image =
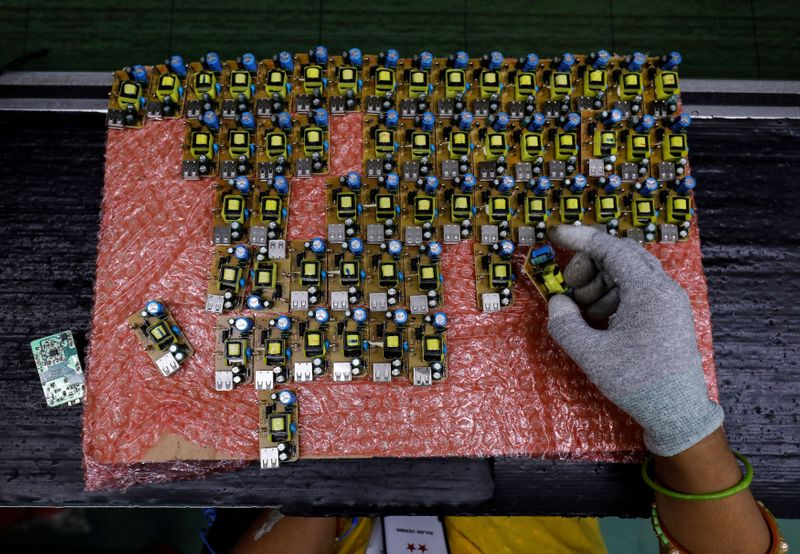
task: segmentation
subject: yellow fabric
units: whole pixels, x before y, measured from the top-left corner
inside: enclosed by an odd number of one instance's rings
[[[597,519],[591,518],[529,517],[445,517],[445,527],[451,554],[526,554],[533,552],[544,554],[607,554]],[[379,519],[359,518],[358,523],[342,540],[338,541],[334,550],[335,554],[361,554],[365,551],[374,524],[380,524]],[[338,537],[351,528],[352,519],[341,519]]]

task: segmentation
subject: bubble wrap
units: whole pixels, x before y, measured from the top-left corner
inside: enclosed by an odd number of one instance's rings
[[[256,391],[249,385],[225,394],[213,390],[214,315],[203,311],[212,248],[211,237],[212,180],[186,181],[179,178],[183,121],[150,122],[140,131],[111,131],[108,136],[104,195],[98,253],[93,320],[88,360],[83,442],[86,486],[90,490],[197,477],[240,467],[257,457]],[[484,456],[515,455],[600,461],[628,461],[639,458],[644,448],[639,427],[604,398],[548,336],[546,303],[523,277],[517,280],[515,306],[495,314],[482,314],[476,306],[471,243],[447,246],[442,260],[449,328],[449,378],[445,383],[419,389],[403,381],[390,384],[317,382],[298,386],[301,409],[301,453],[302,457],[439,456]],[[197,352],[173,377],[163,379],[126,325],[125,318],[153,296],[163,298]],[[650,246],[668,272],[686,288],[691,298],[706,379],[713,399],[716,393],[710,314],[697,234],[687,244]],[[325,177],[292,180],[289,239],[301,239],[325,235]],[[361,169],[361,114],[331,118],[331,175]],[[172,434],[208,448],[220,461],[141,463],[162,434]],[[516,259],[519,276],[523,256]]]

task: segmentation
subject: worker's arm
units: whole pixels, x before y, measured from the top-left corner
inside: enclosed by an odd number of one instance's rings
[[[231,552],[235,554],[283,554],[287,553],[308,554],[328,554],[332,551],[336,533],[337,517],[321,517],[313,518],[282,516],[277,510],[265,509],[242,537]]]
[[[603,393],[643,427],[646,447],[655,455],[655,476],[665,488],[685,493],[700,494],[725,490],[741,481],[742,473],[727,443],[722,429],[723,413],[720,406],[709,399],[697,345],[691,308],[686,292],[664,272],[658,260],[630,239],[617,239],[589,227],[562,225],[552,230],[551,237],[555,244],[578,252],[564,270],[565,282],[574,289],[573,297],[558,295],[550,298],[548,331]],[[749,490],[719,500],[679,500],[656,494],[656,503],[662,525],[679,544],[692,552],[766,552],[770,546],[769,530]],[[591,327],[581,313],[581,307],[589,321],[597,325]]]

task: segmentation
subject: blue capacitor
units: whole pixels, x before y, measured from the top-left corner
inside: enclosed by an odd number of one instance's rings
[[[617,108],[611,110],[603,113],[603,123],[604,127],[609,128],[617,126],[621,122],[623,118],[622,111]]]
[[[361,67],[363,62],[363,58],[361,49],[356,48],[351,48],[348,52],[349,61],[351,65],[357,67]]]
[[[368,318],[368,313],[366,309],[362,308],[355,308],[352,312],[352,318],[356,323],[361,324],[365,323]]]
[[[639,193],[645,196],[649,196],[656,192],[659,185],[658,180],[652,177],[649,177],[643,181],[639,190]]]
[[[241,260],[245,260],[249,259],[250,255],[250,250],[247,246],[243,245],[238,245],[233,249],[233,254],[237,259]]]
[[[427,194],[434,195],[437,189],[438,189],[439,183],[438,177],[434,175],[430,175],[425,178],[424,184],[424,190]]]
[[[277,118],[277,122],[280,129],[286,131],[291,130],[292,124],[291,115],[285,111],[278,114]]]
[[[537,70],[540,60],[538,55],[534,53],[529,53],[525,58],[523,66],[522,71],[527,72],[534,72]]]
[[[402,252],[403,247],[402,243],[398,240],[390,240],[387,244],[387,251],[391,256],[395,257],[399,256]]]
[[[432,67],[433,59],[433,54],[428,51],[424,51],[418,55],[418,60],[419,68],[424,71],[428,70]]]
[[[285,406],[290,406],[296,403],[296,397],[295,393],[290,390],[283,390],[278,393],[278,401]]]
[[[165,313],[165,307],[160,302],[153,300],[147,302],[145,306],[145,310],[149,316],[157,317]]]
[[[361,176],[356,171],[352,171],[347,174],[345,178],[345,182],[348,188],[354,191],[359,191],[362,185]]]
[[[606,193],[610,194],[614,193],[619,190],[622,184],[622,181],[620,176],[616,174],[613,174],[607,177],[606,182],[603,188]]]
[[[209,130],[214,131],[219,130],[220,126],[219,119],[216,113],[210,110],[204,113],[202,118],[202,122],[207,126]]]
[[[468,111],[464,111],[459,114],[458,122],[460,130],[469,131],[472,126],[474,121],[474,117],[472,113]]]
[[[596,52],[592,67],[596,69],[602,69],[606,67],[609,62],[611,58],[610,53],[606,50],[602,49]]]
[[[317,322],[321,324],[327,323],[330,319],[330,313],[325,307],[319,307],[314,310],[314,317]]]
[[[392,69],[397,67],[398,62],[400,58],[399,52],[395,49],[388,49],[384,57],[384,67]]]
[[[264,308],[263,300],[259,295],[255,294],[250,294],[246,301],[246,305],[249,309],[256,310],[260,310]]]
[[[546,116],[542,113],[534,113],[529,119],[527,126],[527,130],[534,132],[540,131],[544,126],[546,122]]]
[[[141,84],[146,84],[148,80],[147,77],[147,72],[146,68],[142,65],[136,65],[131,68],[131,75],[134,81]]]
[[[279,316],[275,321],[275,325],[278,330],[282,332],[288,331],[291,327],[291,319],[286,316]]]
[[[431,260],[435,261],[440,259],[442,254],[443,250],[442,244],[436,241],[431,241],[428,245],[428,255]]]
[[[689,114],[682,114],[671,121],[670,128],[675,132],[683,132],[691,125],[692,119]]]
[[[498,252],[501,257],[505,259],[510,258],[514,252],[515,248],[514,243],[510,240],[501,240],[498,246]]]
[[[240,114],[240,123],[243,128],[247,130],[254,130],[256,126],[256,121],[254,116],[251,112],[247,111]]]
[[[420,120],[420,126],[421,130],[429,132],[433,130],[435,123],[436,118],[434,114],[429,111],[425,111]]]
[[[248,194],[251,190],[251,185],[250,181],[248,177],[244,175],[239,175],[234,180],[234,184],[235,188],[244,194]]]
[[[385,116],[385,123],[388,128],[396,128],[399,122],[399,114],[396,109],[391,109],[386,111]]]
[[[504,62],[504,58],[502,53],[498,51],[494,51],[490,53],[488,63],[488,70],[497,70],[502,67]]]
[[[575,63],[575,56],[571,53],[567,52],[562,55],[557,67],[557,71],[562,72],[568,72]]]
[[[535,181],[532,181],[533,187],[533,193],[536,195],[544,195],[552,188],[552,184],[549,178],[545,176],[540,176]]]
[[[512,191],[515,183],[514,178],[509,175],[504,175],[500,178],[497,189],[499,193],[506,194]]]
[[[569,181],[568,188],[572,193],[577,194],[581,193],[587,185],[587,181],[586,177],[582,174],[578,174]]]
[[[510,116],[505,112],[498,112],[491,122],[491,125],[494,130],[500,132],[505,131],[510,121]]]
[[[466,193],[470,193],[474,188],[477,185],[478,181],[475,175],[471,173],[467,173],[461,178],[460,189]]]
[[[434,313],[431,319],[431,322],[434,328],[439,329],[443,329],[447,326],[448,320],[447,315],[443,312],[439,311]]]
[[[213,51],[206,54],[205,58],[205,62],[208,69],[216,73],[222,72],[222,64],[219,55]]]
[[[348,245],[348,250],[355,255],[359,255],[363,253],[364,249],[364,245],[363,241],[359,238],[350,238]]]
[[[690,176],[687,176],[677,182],[676,192],[681,195],[686,195],[693,190],[696,186],[696,181],[694,177]]]
[[[453,67],[456,69],[464,69],[468,67],[469,63],[469,56],[467,52],[463,51],[459,51],[454,54]]]
[[[322,108],[314,110],[313,114],[314,122],[320,127],[324,129],[328,129],[329,116],[327,111]]]
[[[395,172],[391,172],[385,176],[384,183],[385,188],[389,192],[396,192],[399,188],[400,183],[400,179],[399,175]]]
[[[179,55],[172,55],[169,60],[168,64],[171,71],[180,77],[186,77],[187,71],[183,58]]]
[[[254,321],[252,318],[243,317],[239,317],[234,320],[233,325],[239,332],[247,332],[253,329]]]
[[[318,65],[326,65],[328,62],[328,48],[322,45],[319,45],[314,48],[313,53],[314,59]]]
[[[676,51],[672,51],[667,55],[665,60],[662,66],[664,70],[671,70],[678,67],[682,61],[682,55]]]
[[[289,189],[289,183],[287,179],[283,176],[276,176],[273,181],[273,186],[278,193],[282,195],[288,193]]]
[[[531,250],[529,255],[531,263],[536,266],[544,265],[554,261],[556,256],[552,246],[548,245],[545,245]]]
[[[258,66],[255,55],[251,53],[246,53],[242,55],[241,60],[242,67],[249,72],[257,72]]]
[[[644,53],[638,51],[633,53],[628,64],[627,69],[630,71],[639,71],[645,63],[646,63],[647,59]]]
[[[565,131],[571,131],[578,128],[581,122],[581,116],[576,112],[571,112],[563,119],[562,126]]]
[[[397,325],[403,325],[407,323],[409,318],[408,312],[405,309],[399,308],[392,313],[392,318]]]
[[[321,238],[318,237],[311,240],[309,246],[312,252],[319,255],[324,254],[326,249],[326,245],[325,241]]]
[[[278,59],[279,63],[282,69],[291,73],[294,69],[294,60],[293,56],[290,52],[286,51],[279,52]]]
[[[655,124],[655,118],[649,114],[644,114],[634,126],[634,130],[640,133],[644,133],[650,130]]]

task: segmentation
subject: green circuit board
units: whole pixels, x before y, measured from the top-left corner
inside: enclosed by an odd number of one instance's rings
[[[58,333],[32,341],[31,346],[47,405],[53,407],[65,404],[72,405],[80,403],[84,396],[85,389],[84,382],[84,376],[71,330]]]

